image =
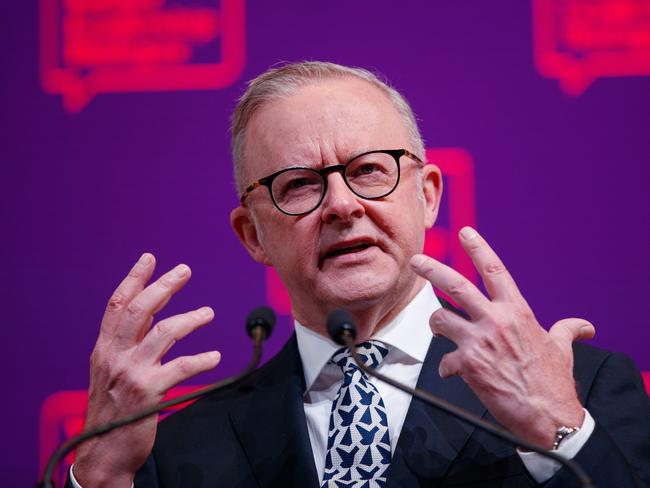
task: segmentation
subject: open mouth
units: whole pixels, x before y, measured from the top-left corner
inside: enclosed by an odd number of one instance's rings
[[[367,243],[361,243],[351,246],[338,248],[331,251],[326,254],[323,258],[328,258],[337,256],[347,254],[358,252],[366,249],[374,245]]]

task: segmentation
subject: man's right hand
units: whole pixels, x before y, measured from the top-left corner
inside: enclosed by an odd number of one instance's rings
[[[84,428],[89,429],[125,416],[159,403],[169,388],[197,374],[214,368],[220,361],[220,352],[212,351],[190,356],[183,356],[161,365],[161,359],[176,341],[213,319],[213,309],[206,307],[167,318],[152,326],[154,314],[164,307],[171,297],[189,281],[191,270],[182,263],[145,288],[155,269],[155,257],[145,252],[114,292],[108,303],[101,325],[98,339],[90,359],[90,377],[88,409]],[[152,449],[157,426],[157,417],[153,416],[89,441],[78,447],[73,472],[78,483],[85,488],[131,486],[135,473],[144,462]]]

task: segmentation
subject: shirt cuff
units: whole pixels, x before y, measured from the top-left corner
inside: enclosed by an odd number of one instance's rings
[[[73,487],[74,488],[83,488],[77,481],[73,473],[73,465],[71,465],[69,471],[69,479]],[[134,483],[132,483],[131,488],[134,488]]]
[[[551,459],[535,452],[524,452],[518,449],[517,452],[530,475],[534,478],[537,483],[544,483],[559,471],[562,466],[559,462]],[[586,409],[583,409],[585,414],[582,426],[577,432],[565,440],[554,452],[563,456],[568,459],[574,458],[587,441],[594,430],[595,422],[593,418]]]

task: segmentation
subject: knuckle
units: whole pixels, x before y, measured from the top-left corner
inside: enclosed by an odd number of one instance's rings
[[[161,321],[155,325],[154,330],[158,337],[165,339],[173,337],[173,327],[169,322],[165,321]]]
[[[130,302],[126,308],[127,312],[130,316],[134,318],[138,318],[142,316],[144,314],[145,310],[144,306],[142,304],[135,300],[134,300]]]
[[[128,298],[124,295],[121,291],[117,290],[112,294],[107,304],[107,311],[117,311],[122,309],[126,303]]]
[[[89,360],[91,370],[105,369],[106,362],[103,357],[103,354],[96,349],[91,353]]]
[[[170,274],[165,274],[158,279],[158,282],[159,286],[166,290],[168,290],[172,288],[174,284],[174,280]]]
[[[479,240],[477,239],[470,239],[472,240],[465,241],[465,245],[468,250],[474,252],[475,252],[481,249],[481,244]]]
[[[205,320],[205,316],[200,313],[200,312],[196,310],[192,310],[187,313],[187,319],[193,324],[201,322]]]
[[[449,294],[454,295],[460,295],[464,294],[467,288],[467,282],[463,279],[456,279],[456,280],[450,283],[449,290]]]
[[[496,276],[505,273],[506,269],[503,263],[497,262],[487,263],[483,268],[483,274],[491,276]]]
[[[191,360],[187,357],[182,357],[178,359],[177,368],[181,376],[185,377],[191,375],[193,372],[193,365]]]
[[[142,267],[138,265],[136,265],[129,271],[127,276],[131,278],[137,279],[142,277],[144,273]]]

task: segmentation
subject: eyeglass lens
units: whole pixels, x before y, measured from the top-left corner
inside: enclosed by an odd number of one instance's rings
[[[379,198],[391,192],[397,183],[399,171],[397,162],[391,154],[377,152],[362,155],[352,160],[346,165],[343,176],[349,187],[354,193],[363,198]],[[286,171],[278,175],[274,180],[271,187],[272,196],[277,206],[286,213],[295,214],[307,213],[318,206],[325,190],[325,177],[315,170],[300,168]]]

